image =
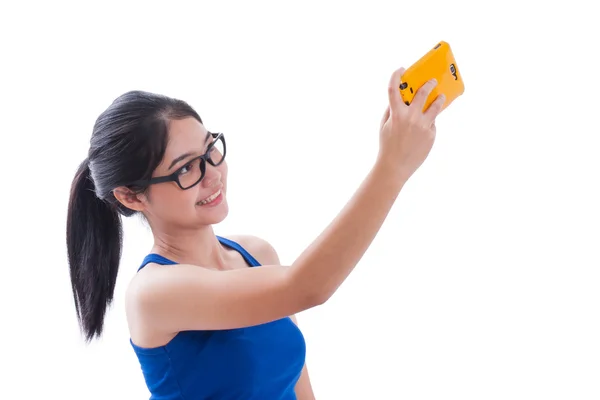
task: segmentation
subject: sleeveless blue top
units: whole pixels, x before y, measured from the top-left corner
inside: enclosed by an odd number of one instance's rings
[[[275,321],[245,328],[211,331],[181,331],[166,345],[153,348],[145,348],[135,345],[130,338],[130,342],[138,358],[144,378],[151,395],[150,400],[198,400],[202,399],[221,400],[259,400],[296,400],[295,387],[304,365],[306,348],[304,338],[301,332],[290,318],[286,317]],[[239,252],[251,267],[259,267],[260,263],[239,244],[226,238],[217,236],[221,244]],[[138,270],[150,262],[166,265],[172,265],[176,263],[157,254],[148,254]]]

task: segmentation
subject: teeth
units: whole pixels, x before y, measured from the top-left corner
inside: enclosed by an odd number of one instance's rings
[[[202,205],[209,203],[214,200],[220,195],[221,191],[220,189],[219,191],[218,191],[209,197],[201,201],[199,204]]]

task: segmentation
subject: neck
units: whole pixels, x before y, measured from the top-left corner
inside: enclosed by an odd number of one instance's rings
[[[228,263],[225,250],[218,240],[211,226],[207,226],[202,228],[193,230],[176,230],[177,234],[166,231],[159,232],[154,234],[154,245],[151,251],[181,264],[191,264],[213,269],[225,269]]]

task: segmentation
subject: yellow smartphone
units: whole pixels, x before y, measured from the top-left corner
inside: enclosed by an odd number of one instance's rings
[[[407,69],[401,78],[400,91],[403,100],[408,106],[411,103],[418,89],[429,80],[435,78],[438,83],[426,100],[423,110],[424,112],[438,96],[443,93],[446,97],[442,110],[446,108],[457,98],[464,93],[464,83],[457,64],[450,46],[447,42],[441,41],[415,63]]]

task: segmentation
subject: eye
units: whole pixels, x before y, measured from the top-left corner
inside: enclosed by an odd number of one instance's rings
[[[187,173],[191,171],[194,167],[194,162],[190,162],[182,167],[181,168],[179,171],[179,175],[182,175]]]

